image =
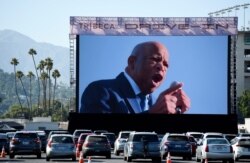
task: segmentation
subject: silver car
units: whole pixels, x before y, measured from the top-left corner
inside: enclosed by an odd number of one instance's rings
[[[120,131],[116,140],[115,139],[114,148],[114,154],[116,155],[120,155],[118,154],[123,153],[124,149],[124,145],[126,142],[129,136],[129,134],[133,131]]]
[[[206,138],[202,140],[202,141],[198,146],[196,150],[196,161],[199,162],[201,161],[202,163],[206,161],[205,160],[209,161],[210,160],[223,160],[223,162],[228,161],[231,163],[234,163],[233,155],[233,151],[232,147],[226,138]]]
[[[152,161],[157,162],[161,162],[161,158],[159,144],[159,140],[157,134],[153,132],[131,132],[129,136],[128,140],[124,146],[124,160],[128,161],[126,162],[131,162],[133,158],[134,159],[152,159]]]
[[[46,161],[48,161],[53,158],[72,158],[73,161],[76,161],[76,152],[75,145],[73,140],[73,136],[69,134],[53,134],[49,139],[46,148]]]

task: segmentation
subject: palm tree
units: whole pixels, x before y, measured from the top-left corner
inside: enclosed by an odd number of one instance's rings
[[[33,72],[29,71],[27,75],[28,78],[29,76],[30,88],[30,94],[29,92],[30,98],[29,96],[30,100],[30,118],[32,118],[32,101],[31,97],[32,93],[32,83],[31,85],[32,79],[34,76]]]
[[[23,90],[25,94],[26,99],[28,107],[29,109],[30,107],[27,94],[26,91],[26,90],[23,83],[22,78],[24,75],[22,71],[17,71],[16,73],[16,77],[20,80]]]
[[[46,103],[46,83],[45,82],[48,78],[48,74],[46,72],[42,72],[41,75],[41,77],[40,77],[42,81],[43,85],[43,97],[44,95],[43,102],[43,106],[45,113],[46,111],[46,106],[47,108]]]
[[[38,72],[36,67],[36,63],[34,57],[35,54],[36,56],[37,52],[33,49],[31,48],[28,53],[32,56],[33,61],[36,72],[37,79],[38,83],[38,107],[39,109],[40,99],[40,91],[41,93],[40,88],[40,82]]]
[[[14,67],[15,81],[15,87],[16,95],[17,97],[22,110],[22,114],[23,112],[23,110],[19,95],[18,96],[17,86],[16,73],[16,67],[19,63],[17,59],[16,58],[12,58],[11,62],[10,63],[15,66]]]
[[[48,58],[45,59],[46,64],[46,68],[48,76],[49,81],[48,92],[49,90],[48,95],[48,100],[49,98],[48,102],[49,116],[51,114],[51,110],[50,106],[51,100],[51,79],[50,74],[53,67],[53,60],[52,59],[48,57]]]
[[[54,111],[54,107],[55,97],[55,92],[57,84],[57,78],[59,78],[61,76],[59,71],[56,69],[52,72],[52,76],[54,79],[54,83],[53,96],[53,103],[52,101],[53,106],[52,113]]]
[[[45,73],[45,69],[44,71],[46,64],[44,60],[41,60],[38,65],[37,69],[39,69],[41,75],[40,76],[40,80],[41,78],[43,73]],[[43,88],[43,109],[47,109],[45,108],[44,107],[45,107],[46,103],[45,104],[44,106],[44,99],[46,102],[46,93],[44,95],[44,90],[45,88],[45,93],[46,91],[46,80],[43,80],[41,81]]]

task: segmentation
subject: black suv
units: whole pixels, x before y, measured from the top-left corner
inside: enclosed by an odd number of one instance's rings
[[[15,155],[35,155],[38,157],[36,158],[41,158],[41,142],[38,136],[37,132],[25,131],[17,131],[13,137],[10,142],[9,155],[9,156],[11,159],[15,157]]]

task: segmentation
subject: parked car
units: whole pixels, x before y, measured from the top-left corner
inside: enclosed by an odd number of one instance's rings
[[[36,158],[41,158],[41,142],[39,137],[38,136],[37,132],[33,131],[17,131],[13,137],[10,142],[9,155],[9,156],[11,159],[15,157],[15,155],[35,155],[38,157]]]
[[[127,141],[125,145],[124,146],[124,160],[128,161],[126,162],[130,162],[134,159],[152,159],[153,162],[161,162],[161,157],[159,145],[159,140],[157,134],[153,132],[131,132]]]
[[[74,143],[77,145],[78,137],[79,139],[80,134],[85,133],[93,133],[92,130],[86,129],[76,129],[73,134]]]
[[[231,140],[231,144],[233,148],[234,154],[234,159],[235,161],[239,161],[239,159],[249,159],[250,157],[250,137],[235,137],[235,138]]]
[[[113,147],[114,149],[114,143],[116,139],[116,137],[115,133],[109,132],[105,133],[101,133],[101,135],[103,135],[107,136],[108,139],[110,143],[112,149]]]
[[[2,151],[3,147],[5,151],[8,155],[9,151],[9,140],[6,134],[7,133],[0,133],[0,148]]]
[[[45,132],[43,131],[36,131],[40,139],[41,143],[41,150],[45,152],[46,152],[47,138],[47,136]]]
[[[196,154],[197,143],[194,137],[192,136],[187,136],[191,145],[192,149],[191,147],[192,155],[193,156],[197,155]]]
[[[85,159],[88,156],[104,156],[108,159],[112,158],[111,157],[111,147],[109,142],[107,136],[101,135],[88,135],[85,140],[82,146],[82,154]]]
[[[75,145],[73,140],[73,136],[69,134],[54,134],[49,138],[48,143],[46,147],[46,161],[50,161],[50,159],[55,158],[70,158],[73,160],[71,161],[76,161],[76,156]]]
[[[233,155],[233,151],[232,147],[226,138],[204,138],[200,144],[198,146],[196,150],[196,161],[198,162],[202,161],[200,162],[204,163],[206,159],[208,161],[211,160],[216,160],[229,161],[230,163],[234,163]]]
[[[223,133],[215,132],[207,132],[203,134],[201,138],[197,143],[199,144],[204,140],[202,139],[211,138],[224,138]]]
[[[126,142],[129,136],[129,134],[133,131],[120,131],[116,140],[115,139],[114,148],[114,154],[118,156],[118,155],[124,151],[124,145]]]
[[[82,146],[85,140],[88,135],[92,135],[95,133],[81,133],[77,141],[76,150],[76,156],[79,157],[80,157],[80,154],[82,150]]]
[[[161,157],[164,159],[165,159],[169,151],[171,155],[172,156],[178,156],[183,157],[184,160],[191,160],[192,158],[192,147],[190,142],[187,136],[182,134],[166,133],[168,134],[165,134],[160,144]]]

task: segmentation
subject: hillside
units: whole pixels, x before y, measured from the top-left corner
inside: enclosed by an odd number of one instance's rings
[[[13,72],[13,65],[10,64],[12,58],[17,58],[19,62],[17,66],[17,70],[23,71],[26,76],[28,71],[32,71],[35,75],[35,70],[32,58],[28,53],[29,49],[32,48],[36,50],[37,54],[35,57],[36,64],[39,64],[40,60],[44,60],[46,58],[50,57],[53,61],[53,69],[57,69],[61,72],[61,76],[58,80],[59,82],[63,82],[64,84],[69,85],[69,48],[65,47],[56,46],[48,43],[43,43],[37,42],[31,38],[15,31],[11,30],[0,30],[0,68],[6,72]]]

